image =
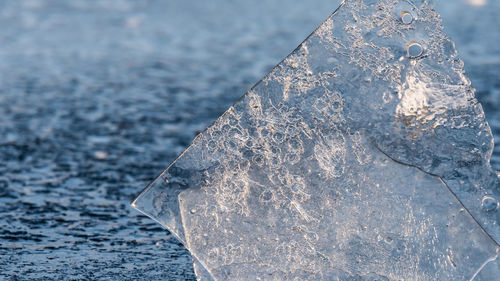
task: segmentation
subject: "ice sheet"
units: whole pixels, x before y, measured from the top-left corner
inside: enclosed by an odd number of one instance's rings
[[[498,274],[498,243],[500,234],[498,204],[500,180],[489,164],[493,143],[491,132],[452,42],[442,31],[439,16],[428,1],[353,1],[347,1],[290,55],[278,65],[210,127],[196,138],[191,146],[134,201],[133,205],[162,224],[176,235],[215,279],[318,279],[375,278],[423,280],[441,279],[462,280]]]

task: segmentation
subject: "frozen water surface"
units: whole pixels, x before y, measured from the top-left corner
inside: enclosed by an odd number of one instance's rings
[[[367,0],[363,1],[347,0],[309,37],[206,130],[197,136],[190,147],[176,160],[133,202],[134,206],[166,227],[186,246],[193,256],[213,279],[288,279],[311,280],[325,279],[400,280],[491,280],[500,274],[498,258],[500,235],[498,204],[500,180],[490,165],[493,137],[453,43],[442,30],[440,18],[429,1]]]
[[[202,1],[116,0],[2,0],[0,6],[0,166],[0,280],[195,280],[191,257],[183,245],[157,223],[128,207],[137,192],[180,154],[200,131],[208,126],[295,47],[338,7],[339,0],[308,0],[266,1],[256,0],[234,1],[220,0]],[[481,104],[496,140],[491,162],[496,171],[500,169],[500,35],[500,0],[441,0],[435,2],[445,31],[453,40]],[[485,274],[499,265],[487,260],[477,276],[490,281]],[[483,211],[493,207],[492,200],[478,201]],[[208,273],[199,262],[193,265],[198,274]],[[406,7],[413,19],[409,26],[419,19],[419,14]],[[399,10],[394,16],[404,25],[402,14]],[[395,240],[392,235],[381,238],[388,243]],[[271,193],[262,193],[262,200],[269,200]],[[407,55],[406,40],[400,49]],[[426,53],[425,41],[413,38],[423,46]],[[450,252],[450,262],[455,262],[454,252]],[[369,279],[374,274],[353,279]]]

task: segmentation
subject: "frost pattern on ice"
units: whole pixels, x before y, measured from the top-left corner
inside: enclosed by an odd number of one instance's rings
[[[196,259],[197,270],[204,279],[301,280],[335,279],[380,280],[485,280],[500,273],[498,258],[500,236],[499,213],[491,202],[485,210],[483,196],[499,198],[500,179],[488,164],[494,143],[492,135],[452,43],[442,31],[439,17],[428,1],[366,0],[348,0],[293,52],[278,65],[210,127],[137,198],[133,205],[166,227],[182,241]]]

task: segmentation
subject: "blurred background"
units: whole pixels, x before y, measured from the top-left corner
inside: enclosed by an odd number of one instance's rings
[[[252,0],[91,0],[1,0],[0,5],[0,279],[15,280],[36,279],[185,280],[195,280],[189,254],[166,230],[129,207],[129,202],[189,144],[196,134],[212,122],[294,48],[337,8],[340,0],[298,0],[276,1]],[[496,138],[496,148],[491,161],[495,169],[500,170],[500,0],[438,0],[436,5],[446,31],[455,42]]]

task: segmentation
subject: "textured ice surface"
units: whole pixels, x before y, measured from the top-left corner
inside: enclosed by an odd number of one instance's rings
[[[441,280],[489,280],[500,273],[498,255],[500,234],[498,204],[500,180],[488,163],[494,143],[491,133],[453,44],[442,31],[439,17],[428,1],[348,0],[292,53],[278,65],[211,126],[194,140],[193,144],[138,197],[133,205],[165,226],[185,244],[195,258],[198,273],[208,279],[278,279]]]

